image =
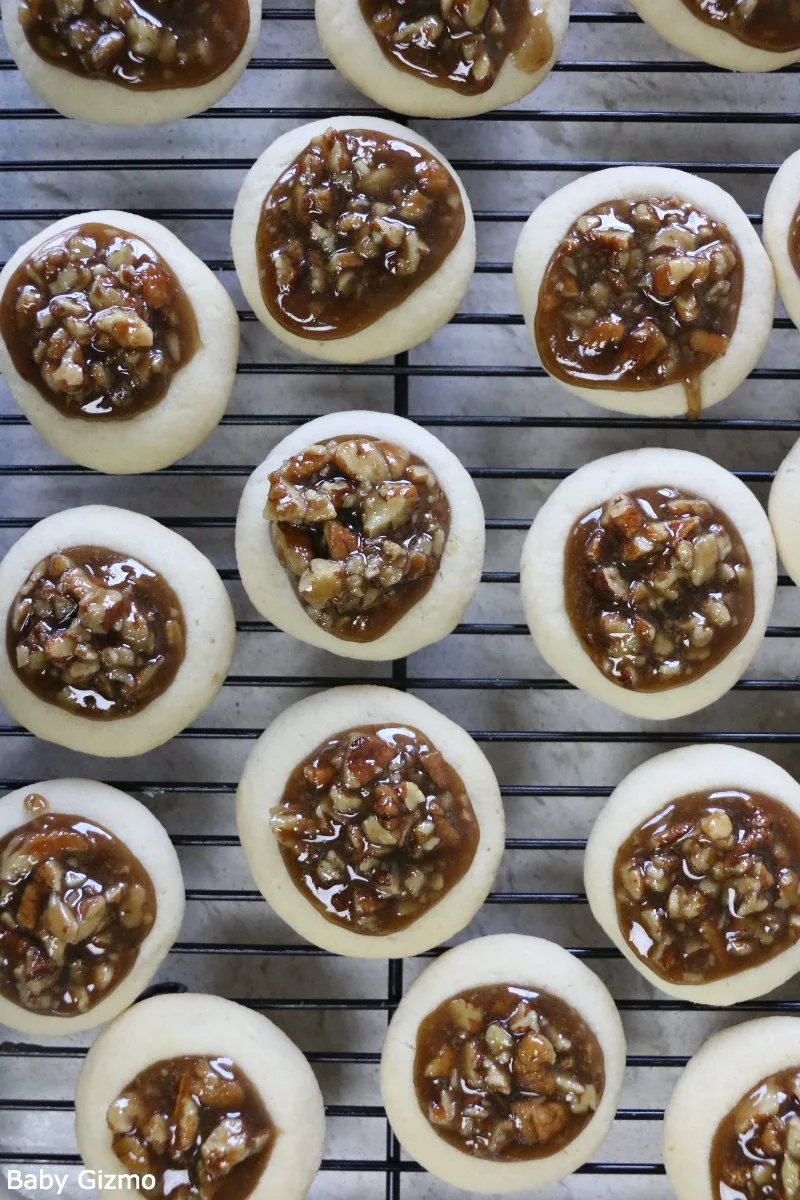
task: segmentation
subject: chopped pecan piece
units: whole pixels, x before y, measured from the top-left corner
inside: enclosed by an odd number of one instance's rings
[[[512,1112],[518,1127],[521,1140],[525,1144],[533,1146],[548,1143],[562,1133],[568,1122],[570,1112],[563,1101],[541,1101],[534,1099],[526,1099],[516,1102],[512,1107]]]

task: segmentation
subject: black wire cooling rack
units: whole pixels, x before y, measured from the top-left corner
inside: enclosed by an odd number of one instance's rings
[[[629,1088],[609,1145],[560,1196],[666,1196],[658,1139],[647,1128],[661,1120],[670,1082],[704,1035],[722,1021],[719,1011],[656,997],[626,969],[589,923],[580,881],[580,858],[590,817],[627,768],[646,754],[688,741],[753,745],[792,765],[800,740],[792,653],[800,626],[791,622],[791,597],[785,576],[760,675],[741,681],[724,707],[678,729],[617,720],[601,707],[576,708],[576,694],[533,657],[515,599],[519,540],[540,497],[576,463],[609,449],[674,440],[720,457],[759,491],[800,429],[792,394],[800,375],[792,356],[792,323],[779,315],[774,329],[785,338],[746,384],[747,402],[730,402],[694,424],[603,415],[542,382],[533,398],[516,390],[547,377],[529,362],[530,352],[509,284],[510,253],[497,260],[497,245],[509,250],[532,205],[518,202],[528,179],[535,199],[578,173],[631,161],[658,161],[665,146],[675,166],[714,176],[739,195],[756,225],[769,177],[792,145],[800,116],[793,108],[791,69],[757,86],[699,63],[680,59],[626,11],[600,11],[597,0],[585,0],[574,14],[564,56],[550,80],[522,108],[425,128],[473,186],[480,237],[480,307],[455,316],[456,352],[443,340],[388,363],[346,367],[269,358],[276,353],[247,310],[241,312],[245,345],[234,402],[210,446],[190,460],[130,486],[54,460],[4,394],[0,399],[0,537],[5,548],[41,515],[94,498],[144,507],[204,546],[236,599],[241,648],[222,705],[160,755],[110,767],[43,747],[0,715],[0,793],[53,773],[97,774],[147,800],[168,823],[181,855],[238,853],[237,837],[179,806],[218,803],[232,828],[231,801],[241,760],[272,711],[304,689],[375,680],[421,694],[468,725],[494,761],[513,819],[507,857],[523,865],[502,874],[477,925],[480,932],[511,927],[552,934],[612,981],[630,1035]],[[386,674],[321,656],[279,673],[266,667],[284,637],[246,608],[231,560],[235,498],[256,457],[248,443],[271,442],[321,409],[281,403],[306,386],[376,402],[463,444],[512,450],[517,439],[538,465],[486,463],[473,469],[490,513],[522,511],[526,516],[491,515],[486,522],[497,565],[483,574],[481,594],[488,598],[453,635],[463,654],[395,662]],[[95,135],[32,103],[6,53],[0,60],[0,232],[4,256],[37,228],[80,207],[125,206],[172,225],[213,231],[198,250],[234,286],[231,261],[220,254],[240,177],[263,145],[288,124],[368,107],[339,82],[331,96],[329,62],[317,56],[311,8],[267,6],[261,46],[271,47],[273,29],[292,53],[253,59],[238,97],[160,137]],[[266,938],[248,916],[264,908],[257,891],[199,871],[187,890],[190,914],[205,909],[209,921],[191,920],[159,977],[161,987],[225,986],[225,971],[252,965],[254,981],[241,999],[294,1031],[293,1017],[311,1020],[308,1056],[323,1075],[333,1150],[313,1191],[313,1197],[450,1197],[451,1190],[421,1178],[386,1126],[375,1083],[381,1033],[359,1050],[330,1032],[333,1018],[390,1017],[419,964],[393,961],[364,977],[363,990],[382,979],[374,994],[338,994],[325,975],[332,958],[272,925]],[[0,1168],[78,1164],[69,1132],[71,1075],[86,1050],[73,1039],[40,1044],[9,1031],[0,1045]],[[385,1151],[369,1152],[380,1141],[336,1137],[344,1122],[385,1129]],[[744,1005],[737,1012],[800,1012],[789,988],[780,997]],[[492,346],[483,362],[452,361],[466,344],[457,327],[476,327],[474,347]],[[220,121],[232,122],[224,154],[209,155],[204,137]],[[309,968],[322,973],[322,994],[296,997]],[[350,1103],[337,1072],[365,1071]],[[621,78],[635,105],[615,108]],[[210,516],[199,497],[215,495],[223,512]],[[591,158],[563,151],[594,146],[595,130],[600,153]],[[506,157],[486,157],[502,140],[512,149]],[[225,460],[235,446],[244,446],[244,462]],[[178,180],[162,192],[153,172]],[[574,819],[574,803],[585,805],[590,816]],[[265,122],[257,138],[236,136]],[[596,752],[598,771],[579,765]],[[454,661],[483,672],[463,676]],[[300,102],[263,105],[263,96]]]

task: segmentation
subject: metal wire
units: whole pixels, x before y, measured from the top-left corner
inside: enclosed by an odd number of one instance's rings
[[[392,378],[394,412],[408,415],[410,381],[419,378],[542,379],[545,372],[535,366],[410,363],[407,355],[398,355],[392,363],[344,367],[317,363],[241,363],[241,376],[326,376]],[[526,122],[616,124],[621,128],[644,124],[706,125],[791,126],[800,124],[800,113],[774,110],[741,112],[555,109],[511,110],[476,119],[514,125]],[[127,171],[240,172],[251,165],[250,159],[171,156],[120,160],[79,155],[72,159],[6,159],[0,163],[0,176],[35,177],[51,172]],[[646,427],[638,418],[594,415],[588,410],[579,416],[415,415],[417,422],[430,428],[560,430],[635,430]],[[668,746],[687,741],[686,731],[652,728],[641,732],[564,729],[547,730],[475,730],[472,735],[482,743],[542,743]],[[384,996],[242,999],[242,1003],[264,1012],[379,1012],[390,1018],[403,993],[404,963],[395,960],[387,964]],[[560,680],[518,677],[437,677],[409,675],[405,661],[399,661],[383,684],[415,691],[560,691],[571,686]],[[583,75],[624,73],[638,75],[721,74],[715,67],[667,58],[659,60],[562,60],[555,70],[574,75],[577,87]],[[400,1147],[387,1123],[384,1158],[326,1159],[322,1170],[384,1175],[386,1200],[401,1200],[403,1178],[421,1169],[401,1156]],[[256,956],[275,960],[331,957],[312,945],[191,941],[176,943],[174,956]],[[616,164],[607,160],[454,159],[456,169],[473,172],[586,172]],[[234,780],[148,780],[131,777],[114,785],[145,796],[233,795]],[[203,118],[314,120],[348,110],[317,106],[231,106],[224,103]],[[226,680],[228,688],[317,688],[371,681],[354,676],[239,674]],[[85,1051],[77,1046],[7,1041],[0,1042],[0,1060],[31,1060],[31,1091],[37,1090],[36,1063],[80,1059]],[[800,432],[800,419],[706,418],[697,421],[694,429],[742,434]],[[513,804],[536,798],[607,797],[611,786],[504,785],[503,796]],[[587,901],[582,892],[531,890],[492,893],[489,904],[582,906]],[[690,733],[693,741],[711,745],[732,740],[749,745],[800,745],[800,731],[722,733],[703,730]],[[93,473],[72,465],[0,463],[0,478],[84,478]],[[140,208],[143,214],[165,222],[200,218],[208,222],[230,222],[230,207],[194,207],[187,205]],[[661,1162],[595,1161],[582,1168],[582,1175],[652,1178],[665,1172]],[[73,1102],[40,1095],[19,1099],[0,1096],[0,1113],[70,1114]],[[39,1149],[0,1152],[0,1166],[78,1164],[78,1155],[48,1150],[46,1140]],[[475,479],[556,481],[568,474],[567,468],[481,468],[473,469]],[[227,414],[223,427],[289,428],[308,419],[306,413]],[[250,465],[177,465],[159,473],[159,478],[245,478]],[[260,903],[256,890],[214,887],[187,889],[190,904]],[[508,850],[581,853],[585,845],[583,838],[509,837]],[[330,71],[330,63],[318,58],[255,58],[249,71]],[[480,638],[527,636],[524,624],[494,621],[462,623],[456,634]],[[770,162],[721,161],[700,164],[701,171],[759,178],[771,175],[777,164]],[[624,1012],[675,1013],[717,1010],[666,999],[619,1000]],[[379,1054],[339,1049],[309,1052],[311,1063],[376,1066]],[[572,22],[580,27],[636,26],[639,18],[630,12],[573,13]],[[0,207],[1,222],[52,221],[69,214],[61,208]],[[201,727],[189,729],[180,738],[252,741],[262,729]],[[511,327],[523,324],[519,313],[458,313],[454,325]],[[179,848],[235,848],[239,840],[231,835],[196,833],[173,836]],[[168,527],[186,530],[232,530],[233,517],[177,517],[164,519]],[[63,120],[59,114],[39,107],[0,107],[0,120],[38,123]],[[800,680],[767,678],[742,680],[736,691],[781,693],[800,690]],[[684,1055],[631,1054],[630,1068],[675,1070],[686,1063]],[[328,1105],[328,1118],[386,1120],[379,1105]],[[266,6],[263,15],[267,21],[310,22],[313,10]],[[479,223],[516,223],[526,219],[527,212],[500,208],[476,211]],[[800,379],[800,367],[754,370],[752,378],[766,384]],[[753,1001],[740,1011],[800,1013],[800,1001]],[[663,1109],[630,1107],[616,1113],[620,1122],[659,1122]],[[618,960],[616,949],[577,946],[572,952],[586,961]],[[26,530],[43,514],[3,515],[0,529]],[[528,528],[527,518],[489,518],[487,529],[516,532]],[[266,620],[239,621],[239,633],[262,636],[276,632]],[[0,725],[0,748],[31,735],[16,725]],[[518,584],[516,571],[485,571],[483,583]],[[511,268],[507,261],[479,262],[480,275],[507,275]],[[799,627],[774,624],[766,635],[774,639],[799,638]],[[0,427],[5,430],[28,424],[20,414],[0,414]],[[769,484],[770,472],[748,471],[739,474],[748,484]],[[2,793],[27,784],[30,778],[0,778]],[[234,264],[222,258],[207,261],[216,272],[230,272]],[[675,421],[650,420],[647,430],[674,430]],[[238,582],[237,570],[221,568],[223,580]],[[0,72],[14,72],[13,61],[0,58]],[[664,164],[696,171],[695,161]],[[775,329],[790,330],[792,322],[778,317]],[[243,323],[256,320],[251,312],[240,312]],[[751,213],[751,221],[760,225],[761,213]]]

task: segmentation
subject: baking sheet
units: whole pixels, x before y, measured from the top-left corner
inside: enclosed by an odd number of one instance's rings
[[[759,215],[774,166],[797,148],[796,73],[738,78],[690,64],[634,19],[606,20],[603,14],[628,12],[623,0],[579,0],[559,70],[513,114],[456,122],[409,122],[457,162],[478,214],[478,270],[460,318],[409,356],[408,403],[412,417],[463,420],[432,428],[471,468],[507,468],[508,477],[478,478],[489,524],[486,570],[512,579],[482,584],[465,622],[516,627],[509,632],[462,632],[408,660],[411,689],[473,731],[493,735],[483,743],[507,792],[509,838],[584,840],[606,792],[632,767],[658,751],[662,733],[673,743],[720,736],[764,751],[796,774],[800,771],[796,653],[799,606],[795,589],[781,586],[769,636],[748,675],[768,686],[737,690],[705,712],[659,728],[622,716],[573,691],[552,688],[552,676],[523,632],[516,573],[525,524],[555,484],[550,474],[627,447],[667,445],[705,452],[733,470],[772,473],[800,431],[795,331],[777,329],[757,376],[709,414],[715,427],[635,423],[603,414],[532,373],[534,358],[520,319],[508,266],[523,218],[541,198],[595,164],[646,161],[693,166],[732,191],[750,214]],[[231,681],[198,725],[200,732],[133,761],[96,761],[20,735],[0,712],[2,792],[21,781],[76,774],[122,784],[147,803],[176,837],[188,887],[213,897],[190,900],[180,940],[157,979],[257,1003],[311,1055],[332,1114],[325,1159],[348,1167],[321,1173],[311,1192],[314,1200],[362,1200],[385,1195],[413,1200],[455,1200],[461,1193],[408,1168],[385,1180],[386,1126],[382,1116],[338,1116],[351,1105],[379,1106],[376,1062],[386,1025],[390,974],[385,963],[359,964],[309,953],[263,903],[221,895],[253,888],[234,837],[233,789],[256,732],[307,690],[286,680],[388,679],[393,668],[337,659],[260,628],[238,582],[228,582],[241,631]],[[57,215],[105,206],[155,214],[218,269],[240,308],[245,307],[229,262],[229,213],[246,168],[274,137],[303,119],[371,108],[322,60],[313,22],[301,0],[268,9],[253,67],[213,114],[153,130],[95,129],[42,112],[0,45],[0,259]],[[243,324],[242,365],[226,423],[179,469],[144,478],[114,479],[68,468],[15,414],[8,391],[0,386],[0,552],[35,519],[76,504],[107,501],[166,519],[199,546],[228,577],[234,570],[232,519],[246,474],[302,415],[360,406],[390,411],[405,392],[386,367],[311,373],[253,321]],[[508,849],[491,902],[462,936],[504,931],[535,933],[584,951],[621,1004],[631,1055],[619,1120],[597,1161],[645,1165],[642,1173],[583,1174],[538,1193],[545,1200],[664,1200],[672,1193],[660,1174],[660,1115],[683,1060],[709,1033],[748,1014],[686,1010],[657,996],[636,973],[612,955],[582,900],[581,849]],[[0,1164],[75,1153],[70,1102],[86,1034],[52,1043],[45,1055],[28,1056],[24,1036],[0,1029]],[[800,998],[796,983],[750,1010]],[[224,839],[210,848],[184,843],[201,832]],[[543,428],[499,424],[499,420],[543,418]],[[411,959],[401,973],[406,986],[425,963]],[[84,1195],[71,1164],[67,1200]],[[764,500],[767,480],[753,485]]]

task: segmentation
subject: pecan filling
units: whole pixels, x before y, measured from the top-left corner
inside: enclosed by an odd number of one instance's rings
[[[395,65],[434,84],[468,95],[479,95],[491,89],[509,54],[518,69],[532,74],[549,62],[555,44],[546,18],[544,0],[532,7],[530,0],[394,0],[360,0],[361,11],[384,55]]]
[[[751,560],[742,538],[729,518],[709,502],[665,486],[618,495],[579,519],[572,528],[565,551],[565,604],[573,629],[596,665],[612,682],[637,691],[652,691],[690,683],[720,663],[745,635],[753,620],[755,599]]]
[[[91,1010],[128,975],[155,920],[156,896],[148,874],[123,843],[106,829],[78,816],[47,813],[42,797],[30,796],[25,805],[33,812],[37,801],[40,814],[0,840],[0,995],[30,1011],[46,1015],[71,1017]]]
[[[217,78],[232,65],[245,45],[251,23],[247,0],[19,0],[19,19],[31,48],[47,62],[81,76],[99,79],[130,89],[146,91],[199,86]]]
[[[576,1010],[555,995],[508,984],[477,987],[445,1001],[419,1025],[414,1072],[418,1104],[437,1134],[456,1148],[479,1157],[507,1161],[545,1158],[563,1149],[586,1127],[601,1101],[605,1083],[603,1052],[594,1034]]]
[[[715,1195],[722,1200],[800,1200],[800,1067],[794,1066],[787,1070],[765,1078],[742,1099],[720,1124],[713,1140],[710,1161],[710,1172]]]
[[[106,1117],[116,1158],[131,1172],[155,1175],[156,1187],[148,1193],[158,1200],[168,1196],[178,1200],[244,1200],[252,1192],[264,1171],[278,1134],[261,1098],[251,1081],[229,1058],[184,1056],[161,1060],[139,1073],[109,1107]]]
[[[104,548],[79,546],[54,553],[35,567],[10,607],[7,624],[7,652],[10,663],[23,684],[43,700],[80,716],[103,719],[126,717],[142,710],[165,691],[176,676],[185,654],[186,627],[180,602],[164,578],[139,561]]]
[[[195,314],[174,273],[148,244],[132,235],[107,226],[88,224],[60,233],[41,245],[13,274],[0,301],[0,331],[17,370],[62,416],[97,419],[132,417],[158,403],[165,396],[171,377],[191,359],[199,343]]]
[[[788,250],[790,259],[795,272],[800,277],[800,208],[799,206],[794,215],[790,228],[788,243]]]
[[[407,727],[365,726],[336,735],[321,745],[291,773],[280,804],[271,811],[271,825],[294,883],[328,919],[362,934],[383,935],[405,928],[444,897],[469,869],[479,842],[479,829],[462,779],[421,731]]]
[[[619,927],[635,953],[662,978],[678,984],[704,984],[759,965],[794,945],[800,936],[800,821],[785,805],[763,796],[730,790],[711,793],[695,793],[677,799],[634,831],[619,850],[613,872]]]
[[[460,239],[466,215],[457,182],[440,161],[412,143],[372,131],[332,129],[313,139],[281,176],[265,199],[258,227],[256,249],[263,299],[273,318],[299,337],[338,338],[362,331],[400,303],[438,270]]]
[[[796,0],[683,0],[684,5],[697,17],[709,26],[726,31],[747,45],[772,52],[788,52],[800,48],[800,2]]]
[[[345,640],[372,641],[385,633],[427,593],[438,570],[449,532],[450,510],[447,499],[427,464],[400,446],[366,437],[340,437],[311,447],[287,461],[270,475],[265,517],[270,522],[273,546],[309,616],[326,631]]]
[[[686,387],[688,414],[697,417],[701,408],[700,377],[703,371],[726,351],[737,322],[745,270],[740,251],[727,227],[691,205],[674,198],[608,202],[584,214],[574,223],[550,261],[541,285],[535,322],[536,343],[543,366],[558,379],[582,386],[640,391],[678,382]]]

